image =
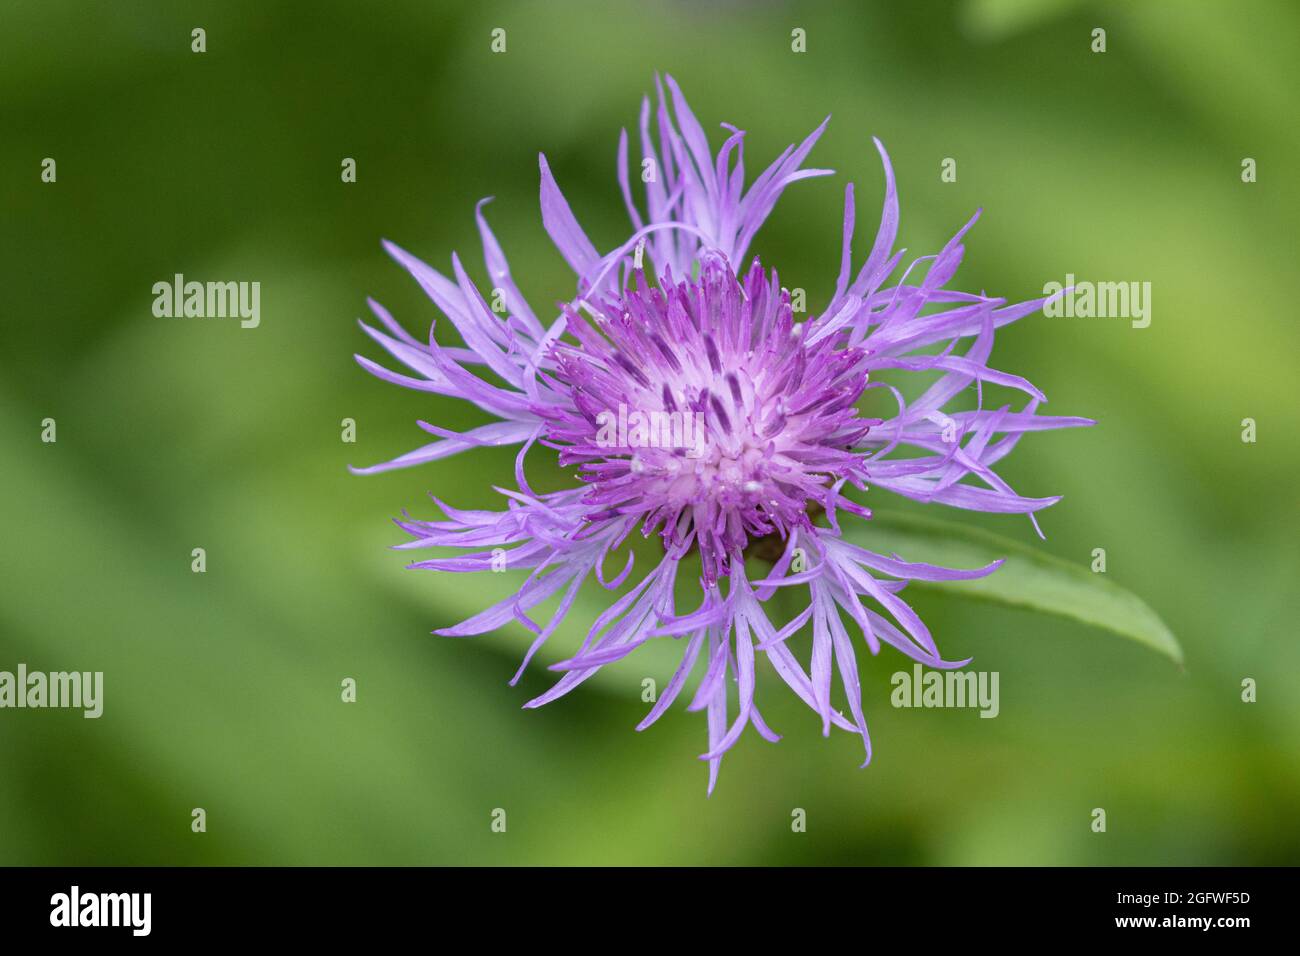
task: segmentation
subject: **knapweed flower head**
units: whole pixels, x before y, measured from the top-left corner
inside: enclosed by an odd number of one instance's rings
[[[937,254],[914,259],[899,272],[906,251],[894,249],[899,217],[894,175],[883,145],[875,141],[886,173],[883,211],[874,242],[860,265],[854,262],[854,186],[846,186],[841,256],[833,295],[821,313],[800,319],[775,270],[747,256],[751,241],[789,184],[833,172],[802,166],[827,123],[781,155],[745,189],[742,131],[732,127],[716,156],[676,83],[668,76],[654,112],[644,99],[640,119],[644,212],[629,188],[627,131],[618,144],[618,182],[632,223],[627,238],[602,256],[582,229],[541,157],[541,215],[547,232],[577,277],[576,294],[544,322],[522,297],[480,204],[475,212],[496,312],[454,254],[449,277],[388,242],[385,248],[420,284],[463,339],[463,348],[413,338],[376,302],[369,303],[383,328],[362,328],[410,371],[397,374],[358,355],[361,365],[385,381],[470,402],[497,420],[462,433],[420,422],[437,440],[360,474],[419,465],[484,446],[519,445],[514,478],[499,511],[461,510],[438,500],[440,519],[397,521],[411,539],[397,547],[461,549],[410,566],[454,573],[490,572],[504,554],[507,567],[530,572],[515,594],[439,634],[467,637],[520,621],[535,635],[512,684],[570,613],[581,587],[592,577],[614,594],[574,653],[551,667],[563,675],[527,708],[550,703],[651,640],[679,645],[681,662],[638,729],[652,725],[699,674],[688,709],[706,711],[710,793],[723,755],[748,727],[776,742],[754,699],[760,658],[813,710],[827,736],[833,726],[861,735],[868,763],[872,754],[855,656],[862,645],[874,656],[885,644],[932,668],[955,668],[970,661],[944,661],[930,632],[900,594],[909,582],[978,578],[998,568],[949,569],[868,550],[871,512],[857,498],[870,487],[918,501],[978,511],[1032,514],[1059,499],[1022,497],[993,470],[1026,432],[1092,423],[1085,419],[1038,415],[1044,397],[1028,380],[988,366],[995,329],[1040,310],[1044,298],[1020,303],[945,288],[961,261],[970,219]],[[528,455],[555,454],[574,479],[571,487],[539,495],[527,482]],[[612,578],[603,569],[634,531],[661,541],[649,568],[633,583],[634,551]],[[913,400],[872,377],[883,370],[925,373],[934,381]],[[1020,392],[1023,406],[984,407],[986,384]],[[773,620],[771,597],[784,588],[800,596],[788,620]],[[684,565],[698,575],[697,596],[679,608],[679,574]],[[789,639],[811,623],[811,653],[801,661]],[[976,408],[946,411],[951,400],[974,387]],[[844,532],[848,521],[867,523],[851,542]]]

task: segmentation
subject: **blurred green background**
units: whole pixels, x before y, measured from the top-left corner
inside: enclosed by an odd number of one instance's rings
[[[1289,2],[652,3],[204,3],[80,4],[8,0],[0,14],[0,263],[4,309],[0,338],[0,669],[105,671],[105,716],[87,721],[76,711],[0,711],[0,864],[616,863],[1193,864],[1295,863],[1300,855],[1295,373],[1299,10]],[[387,236],[442,269],[455,248],[483,281],[471,204],[481,196],[522,288],[540,313],[572,293],[573,279],[539,225],[536,154],[543,149],[579,218],[602,250],[627,233],[614,175],[618,128],[632,126],[656,70],[674,73],[717,146],[721,120],[746,128],[749,174],[833,113],[811,161],[840,175],[791,186],[753,249],[819,304],[835,284],[843,181],[858,182],[859,228],[873,232],[883,183],[870,134],[891,149],[902,201],[901,246],[932,253],[981,205],[956,286],[1024,299],[1066,276],[1153,283],[1153,320],[1031,318],[998,334],[994,364],[1032,378],[1052,399],[1045,411],[1096,417],[1096,429],[1028,436],[1003,472],[1023,494],[1066,496],[1043,516],[1044,550],[1084,565],[1104,546],[1110,575],[1159,610],[1185,646],[1186,671],[1138,645],[1067,621],[917,592],[913,598],[946,654],[1001,673],[1001,714],[891,708],[889,676],[911,664],[889,649],[861,664],[876,760],[860,772],[860,743],[846,733],[822,740],[817,719],[767,670],[758,699],[784,741],[773,747],[747,731],[707,800],[704,719],[677,706],[650,732],[632,732],[643,711],[638,658],[538,712],[519,706],[550,683],[544,668],[507,687],[526,643],[522,629],[464,642],[429,635],[487,602],[489,581],[406,570],[391,518],[405,508],[429,518],[428,491],[464,506],[497,506],[490,484],[509,482],[513,452],[490,451],[373,478],[346,473],[424,443],[417,417],[458,428],[485,420],[454,401],[385,386],[354,365],[352,352],[384,358],[354,324],[372,294],[420,337],[435,309],[378,245]],[[180,272],[196,280],[260,280],[262,324],[153,318],[151,284]],[[940,512],[1034,544],[1027,520]],[[1240,702],[1242,678],[1259,681],[1259,703]],[[1107,809],[1108,833],[1090,832],[1091,808]],[[1242,157],[1258,160],[1258,183],[1241,183]],[[192,807],[206,808],[209,832],[191,833]],[[57,159],[58,183],[40,182],[42,158]],[[40,442],[42,418],[57,419],[58,443]],[[342,418],[357,419],[358,443],[340,442]],[[357,159],[358,182],[340,183],[342,158]],[[939,181],[942,158],[958,160],[958,182]],[[1258,443],[1241,442],[1242,418],[1258,420]],[[342,678],[357,679],[358,702],[340,702]],[[192,548],[207,549],[208,572],[191,573]],[[494,27],[507,29],[507,53],[489,52]],[[192,28],[207,30],[207,53],[190,52]],[[507,810],[508,832],[490,832],[492,809]],[[1095,26],[1107,29],[1107,53],[1089,50]],[[807,30],[807,53],[790,52],[793,28]],[[790,832],[794,807],[807,810],[807,833]]]

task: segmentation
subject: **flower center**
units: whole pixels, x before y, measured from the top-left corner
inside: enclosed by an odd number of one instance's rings
[[[784,540],[792,528],[809,525],[809,506],[825,507],[838,479],[864,480],[863,455],[854,451],[874,422],[858,417],[855,404],[866,385],[865,352],[847,346],[840,335],[810,335],[808,323],[794,323],[789,294],[755,262],[741,282],[723,260],[709,258],[696,279],[647,288],[644,279],[618,297],[583,304],[587,317],[568,309],[568,329],[578,344],[558,343],[553,349],[558,379],[569,387],[577,413],[538,409],[549,419],[546,440],[561,449],[561,465],[579,464],[582,479],[590,484],[588,522],[637,517],[646,535],[659,531],[667,548],[698,545],[708,585],[727,574],[729,563],[753,539],[775,535]]]

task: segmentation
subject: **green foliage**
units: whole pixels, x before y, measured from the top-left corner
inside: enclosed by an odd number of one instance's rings
[[[1020,543],[953,522],[928,519],[906,514],[876,513],[869,524],[849,524],[845,537],[874,551],[953,568],[978,568],[1000,559],[1003,563],[994,574],[974,581],[915,581],[913,588],[933,588],[956,597],[985,600],[1074,619],[1139,642],[1182,664],[1183,654],[1177,640],[1157,614],[1140,597],[1108,580],[1103,571],[1092,571]]]

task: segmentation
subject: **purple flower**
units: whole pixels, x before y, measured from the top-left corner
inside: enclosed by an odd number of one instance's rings
[[[945,289],[961,260],[970,220],[938,254],[913,260],[890,286],[905,251],[894,251],[899,209],[892,168],[880,142],[886,185],[880,228],[863,264],[853,271],[854,192],[846,187],[842,253],[834,295],[821,314],[796,322],[789,292],[756,260],[742,264],[753,238],[788,184],[832,172],[802,167],[826,122],[744,188],[743,133],[733,127],[716,156],[671,76],[655,110],[644,100],[639,123],[646,211],[633,202],[625,130],[618,145],[618,179],[633,227],[626,241],[602,256],[581,228],[541,157],[541,212],[546,231],[578,277],[576,297],[545,325],[522,297],[479,203],[476,214],[492,291],[505,313],[495,313],[454,254],[449,278],[389,242],[384,246],[416,279],[459,333],[465,348],[415,340],[376,302],[369,303],[384,329],[362,327],[410,372],[394,373],[358,355],[361,366],[388,382],[469,401],[499,420],[461,434],[420,422],[437,440],[383,464],[355,471],[371,473],[429,462],[479,446],[518,445],[514,490],[504,490],[504,511],[464,511],[438,501],[443,520],[397,522],[413,539],[399,548],[453,547],[464,552],[410,565],[450,572],[488,572],[504,555],[509,568],[531,571],[515,595],[438,634],[475,636],[519,620],[536,635],[512,684],[564,619],[589,576],[619,595],[590,626],[577,653],[551,667],[564,676],[526,707],[548,704],[650,640],[679,642],[681,664],[638,729],[650,726],[679,697],[692,671],[703,671],[688,708],[707,712],[710,793],[723,755],[748,726],[775,742],[754,701],[759,654],[822,721],[861,735],[869,763],[871,746],[861,701],[855,645],[859,639],[874,656],[884,643],[933,668],[962,667],[942,658],[928,629],[899,594],[910,580],[976,579],[997,569],[950,570],[866,550],[841,536],[841,518],[870,519],[871,512],[846,492],[874,487],[910,498],[969,510],[1031,514],[1059,500],[1018,495],[992,468],[1026,432],[1092,423],[1085,419],[1037,415],[1044,396],[1025,379],[988,366],[995,329],[1039,310],[1044,298],[1021,303]],[[527,484],[524,457],[537,446],[557,451],[561,466],[577,466],[574,487],[540,495]],[[663,541],[655,564],[627,590],[634,563],[630,548],[623,570],[607,580],[605,563],[634,530]],[[912,402],[871,376],[882,369],[927,372],[938,379]],[[807,607],[778,625],[764,609],[779,587],[807,594]],[[678,573],[699,563],[699,604],[679,610],[673,593]],[[1024,394],[1023,408],[983,406],[986,383]],[[869,389],[881,389],[888,418],[863,418],[857,405]],[[805,665],[787,645],[787,639],[812,621],[812,651]],[[944,412],[948,402],[973,384],[978,399],[975,410]],[[558,594],[558,605],[542,622],[529,613]],[[831,701],[837,673],[848,714]]]

